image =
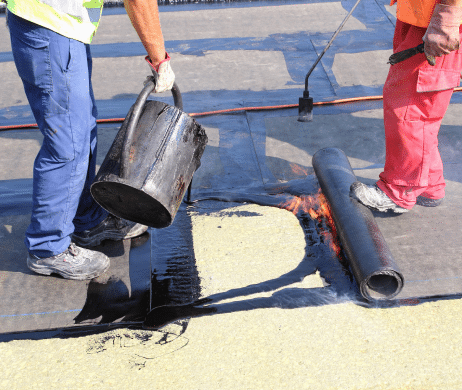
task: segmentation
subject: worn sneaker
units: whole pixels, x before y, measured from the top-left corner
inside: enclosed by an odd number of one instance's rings
[[[28,255],[27,262],[28,268],[37,273],[45,275],[50,275],[54,273],[58,274],[67,279],[82,280],[92,279],[97,277],[103,273],[109,268],[110,262],[109,258],[104,253],[81,248],[71,243],[67,250],[60,254],[46,258],[40,258],[31,254]]]
[[[133,238],[139,236],[145,232],[148,228],[147,226],[116,217],[110,214],[109,216],[98,225],[93,228],[81,232],[75,233],[71,236],[73,241],[80,246],[85,247],[90,247],[98,245],[105,240],[112,240],[116,241],[120,240]]]
[[[437,199],[433,199],[422,196],[418,196],[416,199],[416,204],[421,206],[428,207],[436,207],[442,204],[444,197],[442,198]]]
[[[367,186],[366,184],[356,181],[351,185],[350,190],[350,196],[355,199],[356,199],[366,206],[373,209],[383,212],[390,210],[396,213],[404,213],[409,211],[409,210],[399,206],[390,199],[381,189],[376,186]]]

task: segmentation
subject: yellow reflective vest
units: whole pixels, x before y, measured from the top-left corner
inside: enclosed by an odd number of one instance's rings
[[[8,0],[7,5],[8,11],[24,19],[56,32],[61,35],[86,43],[90,43],[98,27],[101,15],[103,4],[103,0]]]

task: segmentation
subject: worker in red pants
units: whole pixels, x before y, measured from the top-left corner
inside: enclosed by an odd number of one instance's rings
[[[350,195],[368,207],[381,211],[391,210],[397,213],[407,212],[416,204],[427,206],[438,206],[442,202],[445,195],[445,182],[443,176],[443,165],[438,149],[438,134],[441,122],[448,107],[454,88],[459,86],[462,67],[462,53],[459,49],[462,15],[462,0],[443,0],[436,5],[434,0],[398,0],[397,18],[392,51],[397,52],[417,46],[423,41],[425,52],[390,67],[389,73],[384,86],[383,95],[384,121],[386,145],[386,158],[384,170],[375,186],[368,186],[359,182],[352,183]]]

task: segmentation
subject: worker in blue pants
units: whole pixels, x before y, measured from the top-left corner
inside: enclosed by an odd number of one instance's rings
[[[97,111],[91,83],[92,61],[89,44],[97,29],[101,15],[103,0],[61,2],[54,0],[7,0],[8,22],[14,59],[18,73],[23,82],[25,92],[37,123],[44,137],[42,146],[34,162],[33,181],[33,200],[31,222],[26,232],[25,243],[28,250],[27,264],[30,269],[38,273],[48,275],[56,273],[66,278],[81,280],[97,277],[109,268],[109,259],[103,253],[85,248],[97,245],[105,239],[118,240],[135,237],[145,232],[148,227],[121,219],[107,213],[91,197],[89,189],[95,175],[97,143]],[[157,3],[147,0],[127,0],[125,6],[135,28],[140,36],[148,54],[151,66],[160,74],[155,92],[161,92],[172,88],[174,77],[164,45],[158,14]]]

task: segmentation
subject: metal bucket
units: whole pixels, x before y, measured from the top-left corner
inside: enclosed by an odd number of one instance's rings
[[[146,100],[156,85],[152,77],[147,82],[125,119],[91,187],[91,194],[98,204],[111,213],[122,218],[156,228],[168,227],[173,221],[194,173],[200,165],[200,160],[207,142],[207,137],[202,126],[182,111],[182,98],[176,83],[172,90],[175,107],[158,101]]]

